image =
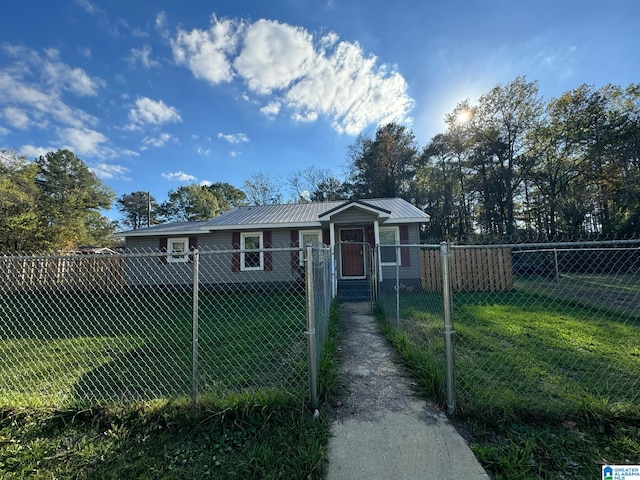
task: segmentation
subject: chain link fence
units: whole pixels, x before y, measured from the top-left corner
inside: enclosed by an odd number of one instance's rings
[[[640,241],[626,241],[488,246],[401,246],[421,251],[421,289],[404,288],[402,274],[393,289],[381,292],[380,302],[391,325],[396,325],[431,357],[440,399],[459,412],[477,412],[485,415],[493,410],[528,415],[563,415],[584,411],[596,405],[625,408],[640,403]],[[452,340],[450,372],[447,367],[447,338]],[[446,269],[449,281],[443,292],[443,273]],[[447,388],[448,375],[453,383]],[[451,320],[447,327],[447,312]]]
[[[0,273],[4,281],[0,288],[0,403],[8,405],[66,406],[144,400],[166,397],[211,395],[222,396],[273,389],[316,404],[317,400],[313,387],[317,362],[309,362],[311,346],[319,357],[326,333],[331,292],[326,248],[312,248],[306,273],[301,248],[273,248],[262,250],[197,250],[182,254],[135,252],[109,255],[27,256],[0,256]],[[314,324],[317,334],[309,331],[309,323]]]

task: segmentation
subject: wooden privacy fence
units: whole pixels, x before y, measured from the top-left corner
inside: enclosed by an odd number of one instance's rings
[[[71,256],[48,256],[0,257],[0,277],[4,280],[0,285],[0,291],[21,291],[65,289],[87,291],[120,291],[125,283],[125,267],[124,258],[115,256],[102,255],[98,256],[78,255]]]
[[[451,251],[450,264],[450,276],[453,292],[481,291],[507,291],[513,289],[512,264],[511,250],[507,248],[479,248],[453,247]],[[440,250],[431,249],[421,251],[421,274],[422,288],[427,291],[442,291]]]

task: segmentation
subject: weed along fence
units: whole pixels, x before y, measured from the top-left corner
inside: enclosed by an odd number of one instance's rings
[[[332,291],[330,287],[330,257],[328,249],[310,247],[305,256],[301,249],[271,248],[266,251],[219,250],[193,251],[180,256],[154,252],[132,252],[127,254],[19,257],[1,257],[0,268],[5,280],[0,287],[0,405],[36,405],[58,407],[188,396],[195,401],[203,395],[221,398],[255,392],[273,392],[317,404],[317,371],[327,328]],[[270,264],[263,270],[238,270],[237,258],[258,254]]]
[[[640,403],[640,347],[640,241],[621,241],[489,246],[471,246],[427,245],[403,247],[421,249],[421,289],[404,289],[399,286],[395,291],[380,296],[380,303],[392,327],[397,328],[428,360],[428,377],[422,381],[433,386],[433,395],[452,411],[489,415],[493,411],[522,413],[528,415],[559,417],[602,408],[637,409]]]

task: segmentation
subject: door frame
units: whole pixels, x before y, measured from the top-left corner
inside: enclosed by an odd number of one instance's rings
[[[338,244],[340,248],[340,279],[346,279],[361,280],[367,278],[367,261],[365,253],[365,228],[353,226],[354,227],[340,227],[338,230],[338,238],[340,239]],[[342,247],[351,243],[355,243],[360,245],[360,250],[362,262],[362,275],[345,275],[343,271],[344,261],[343,255],[344,251]],[[362,242],[344,242],[342,239],[342,232],[348,230],[360,230],[362,233]]]

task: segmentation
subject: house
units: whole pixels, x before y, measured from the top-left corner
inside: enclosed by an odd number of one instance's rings
[[[216,251],[225,252],[225,261],[207,269],[205,260],[200,267],[203,282],[210,284],[241,284],[248,281],[275,282],[292,282],[300,280],[303,269],[303,259],[298,247],[310,244],[323,244],[329,246],[334,255],[332,274],[335,289],[350,283],[367,282],[373,278],[382,285],[395,285],[396,271],[404,284],[415,282],[420,285],[420,270],[419,249],[384,247],[377,249],[377,245],[419,244],[420,226],[429,221],[429,216],[403,199],[397,198],[356,200],[236,207],[209,221],[172,223],[119,233],[125,238],[126,251],[162,251],[170,254],[155,262],[153,268],[137,266],[135,279],[131,277],[129,283],[148,284],[170,281],[177,283],[191,282],[188,269],[178,267],[189,262],[188,252],[196,248],[201,252]]]

